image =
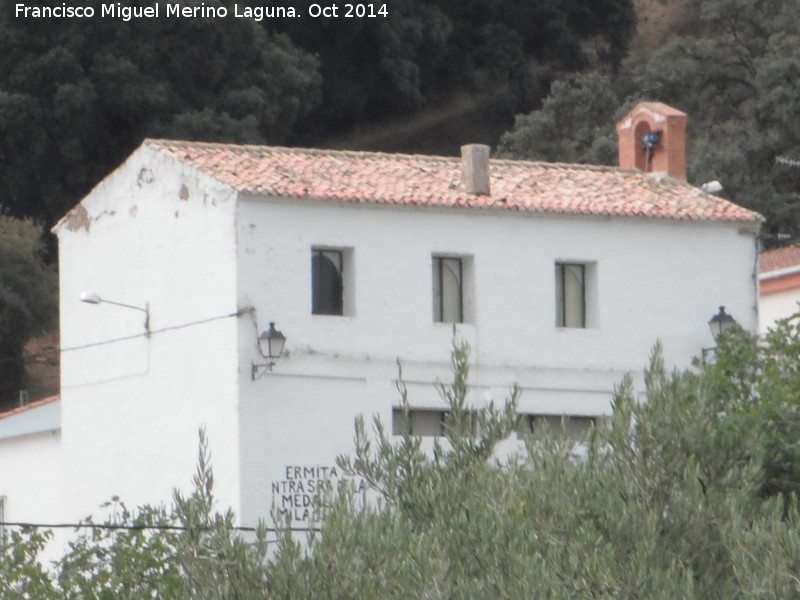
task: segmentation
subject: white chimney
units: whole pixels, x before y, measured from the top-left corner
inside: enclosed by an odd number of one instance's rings
[[[462,163],[462,182],[466,191],[471,194],[484,195],[490,195],[489,164],[489,146],[478,144],[469,144],[461,147]]]

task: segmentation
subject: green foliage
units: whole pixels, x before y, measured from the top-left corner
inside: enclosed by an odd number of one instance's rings
[[[296,48],[285,36],[270,35],[254,21],[240,18],[210,19],[165,18],[125,20],[99,17],[101,1],[91,0],[83,4],[97,9],[94,19],[15,19],[11,10],[0,11],[0,174],[2,206],[16,214],[33,216],[53,223],[131,152],[146,136],[233,142],[278,142],[286,138],[297,121],[318,101],[320,83],[317,60]],[[204,7],[228,6],[233,15],[233,1],[213,0],[204,2]],[[151,6],[151,2],[136,1],[125,6]]]
[[[767,230],[800,236],[800,170],[790,162],[800,158],[800,132],[796,116],[800,110],[800,47],[795,26],[800,18],[800,4],[778,0],[694,0],[698,21],[688,30],[678,31],[669,43],[648,55],[627,61],[620,71],[610,76],[593,71],[553,85],[550,95],[539,109],[518,118],[514,129],[504,136],[500,149],[513,157],[608,164],[616,163],[614,124],[636,101],[659,100],[689,113],[688,135],[688,179],[698,185],[714,179],[723,182],[723,195],[734,202],[761,212],[767,219]]]
[[[493,96],[496,111],[517,110],[539,100],[540,79],[549,80],[555,72],[569,72],[590,64],[619,65],[634,32],[635,14],[631,0],[606,0],[602,2],[546,2],[466,0],[396,0],[388,4],[388,19],[289,19],[267,25],[287,34],[300,46],[320,57],[324,99],[302,131],[313,138],[403,114],[450,97],[454,90]],[[299,2],[301,13],[312,2]]]
[[[782,498],[787,511],[800,493],[800,311],[790,317],[779,321],[762,340],[748,336],[739,330],[727,335],[717,349],[715,362],[705,366],[705,377],[711,382],[718,397],[727,399],[734,417],[740,421],[738,429],[750,428],[761,433],[761,445],[752,447],[754,452],[759,451],[764,469],[761,493],[765,496],[778,496]]]
[[[125,20],[100,16],[101,0],[88,0],[82,5],[96,9],[95,19],[16,18],[11,10],[0,11],[0,204],[15,215],[32,216],[52,224],[127,156],[147,136],[223,142],[326,144],[332,135],[410,115],[427,106],[446,112],[466,96],[479,105],[492,123],[507,123],[514,113],[536,103],[555,75],[595,64],[617,67],[635,30],[632,0],[549,2],[465,0],[395,0],[387,4],[387,18],[344,18],[343,4],[336,19],[308,18],[309,0],[293,3],[302,18],[266,18],[261,22],[233,17],[234,0],[205,0],[205,8],[228,7],[228,18],[166,18],[164,3],[159,18]],[[135,0],[121,6],[150,7],[153,3]],[[198,6],[198,2],[180,1],[181,6]]]
[[[26,600],[33,597],[39,600],[54,600],[59,597],[52,586],[50,575],[38,560],[41,553],[52,536],[50,532],[41,532],[33,528],[27,528],[20,531],[13,531],[0,541],[0,596],[9,600]]]
[[[364,478],[379,496],[371,502],[343,493],[329,509],[321,534],[310,542],[308,556],[294,551],[268,570],[277,597],[354,598],[499,597],[664,598],[799,597],[800,585],[794,574],[800,564],[800,537],[796,511],[761,496],[768,431],[755,426],[742,396],[728,398],[716,372],[667,373],[657,348],[646,375],[646,402],[636,396],[627,380],[616,390],[612,420],[577,446],[564,434],[546,432],[528,442],[526,452],[502,463],[491,457],[491,448],[514,428],[513,411],[492,415],[498,433],[483,440],[472,435],[466,403],[466,347],[458,345],[454,353],[455,381],[443,389],[456,423],[430,455],[422,450],[422,440],[407,433],[398,441],[387,437],[380,421],[374,421],[377,443],[372,446],[361,423],[357,426],[355,457],[339,461],[353,475]]]
[[[107,506],[113,510],[112,516],[101,526],[92,528],[92,522],[87,520],[88,532],[70,543],[70,548],[58,565],[58,579],[52,583],[53,591],[63,598],[88,599],[119,598],[132,599],[163,597],[168,598],[178,597],[185,585],[179,569],[173,561],[178,539],[177,533],[157,528],[170,526],[169,517],[164,510],[150,507],[142,507],[134,514],[122,503],[117,500]]]
[[[367,434],[363,421],[357,422],[355,455],[338,459],[339,467],[368,483],[367,493],[358,493],[346,483],[326,501],[323,527],[301,543],[287,527],[279,528],[275,547],[268,553],[264,528],[247,542],[236,532],[232,513],[214,513],[208,448],[203,435],[194,492],[188,498],[176,492],[171,510],[143,507],[133,514],[117,501],[111,524],[133,526],[120,532],[96,527],[78,539],[56,567],[57,577],[39,567],[35,560],[48,536],[29,531],[16,534],[0,553],[0,582],[3,598],[269,598],[383,600],[390,598],[556,598],[659,599],[800,598],[800,517],[787,473],[773,471],[773,463],[797,465],[798,426],[786,418],[786,409],[796,411],[799,385],[798,315],[784,322],[760,346],[738,331],[721,340],[714,361],[685,372],[667,372],[657,346],[645,373],[645,398],[634,392],[629,378],[614,391],[613,416],[578,444],[563,431],[542,430],[502,461],[516,423],[517,388],[513,388],[504,407],[476,413],[469,405],[469,348],[454,342],[452,383],[437,385],[451,412],[444,437],[428,446],[407,431],[398,437],[388,435],[379,419],[373,421],[374,435]],[[401,370],[398,385],[406,415],[409,404]],[[778,491],[764,488],[769,481],[786,484]]]
[[[170,600],[201,598],[248,600],[266,597],[263,566],[266,560],[266,529],[258,528],[247,540],[236,530],[232,512],[218,513],[214,511],[213,476],[210,466],[207,440],[201,430],[198,466],[194,479],[194,491],[187,498],[176,491],[171,508],[143,506],[133,512],[117,499],[107,505],[112,515],[100,525],[88,521],[62,558],[48,570],[37,561],[51,535],[33,530],[14,531],[6,544],[0,544],[0,597],[7,598],[106,600],[151,600],[155,598]]]
[[[43,332],[55,324],[57,316],[57,298],[56,277],[54,269],[43,261],[43,245],[41,241],[41,228],[30,220],[22,220],[0,215],[0,411],[16,405],[19,391],[24,385],[25,366],[23,360],[23,348],[30,337]]]
[[[620,98],[610,75],[589,72],[574,75],[555,81],[541,108],[526,115],[518,116],[513,130],[503,136],[499,149],[501,154],[509,157],[526,158],[555,162],[566,162],[601,164],[612,164],[616,162],[617,152],[616,138],[611,117],[620,110]]]

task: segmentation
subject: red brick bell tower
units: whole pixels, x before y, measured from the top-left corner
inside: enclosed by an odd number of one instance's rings
[[[686,180],[686,164],[685,131],[688,117],[685,113],[659,102],[641,102],[616,125],[619,149],[619,166],[623,168],[636,169],[646,172],[664,172],[675,179]]]

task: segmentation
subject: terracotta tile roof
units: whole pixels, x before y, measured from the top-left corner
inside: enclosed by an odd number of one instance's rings
[[[783,248],[767,251],[760,254],[760,271],[763,273],[796,267],[800,267],[800,245],[792,245]]]
[[[423,206],[457,206],[481,209],[498,209],[550,213],[608,216],[637,216],[689,220],[760,222],[760,215],[669,177],[659,181],[640,172],[610,167],[491,159],[490,164],[491,196],[468,194],[461,188],[461,158],[221,144],[146,139],[144,146],[169,155],[210,175],[243,193],[294,198],[316,198],[341,202]]]
[[[61,396],[55,395],[53,396],[47,397],[7,411],[0,413],[0,419],[12,416],[38,407],[47,404],[54,402],[60,399]]]

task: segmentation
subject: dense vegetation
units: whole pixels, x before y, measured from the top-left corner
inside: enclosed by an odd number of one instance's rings
[[[632,0],[550,2],[466,0],[396,0],[386,19],[167,19],[30,19],[14,17],[11,6],[0,12],[0,207],[16,216],[30,216],[51,224],[148,136],[224,141],[325,145],[334,141],[372,149],[397,148],[390,137],[359,138],[358,132],[375,131],[388,122],[397,132],[405,123],[419,133],[399,147],[453,154],[459,142],[497,140],[513,115],[521,113],[513,129],[504,136],[499,149],[506,155],[549,160],[612,163],[616,160],[613,124],[636,100],[661,100],[690,114],[690,182],[721,180],[730,199],[766,214],[769,232],[800,233],[800,132],[796,115],[800,113],[800,48],[795,27],[800,18],[798,3],[784,0],[683,0],[681,7],[694,17],[678,22],[660,36],[669,42],[627,55],[637,22]],[[441,121],[460,111],[467,112],[452,125],[459,133],[441,131]],[[231,0],[210,0],[206,6],[233,6]],[[305,0],[296,5],[302,14],[311,1]]]
[[[46,331],[56,323],[57,309],[56,278],[55,270],[44,262],[40,228],[31,221],[16,219],[0,215],[0,412],[17,406],[19,390],[24,388],[24,375],[23,350],[26,341],[33,335]]]
[[[800,3],[782,0],[691,0],[685,5],[697,18],[675,30],[675,35],[665,46],[627,61],[618,73],[591,70],[557,80],[540,108],[518,118],[514,129],[503,137],[500,149],[508,155],[550,160],[612,164],[617,160],[614,123],[641,99],[660,100],[689,113],[689,152],[688,179],[697,185],[716,179],[724,185],[724,196],[741,205],[760,211],[767,219],[766,234],[785,233],[794,238],[800,237],[800,90],[800,45],[795,25],[800,21]]]
[[[662,599],[800,598],[800,525],[795,492],[800,481],[797,416],[800,399],[800,315],[794,316],[760,344],[737,331],[722,341],[713,364],[698,364],[694,371],[667,373],[656,348],[646,375],[646,402],[640,402],[626,381],[615,391],[613,417],[578,446],[558,431],[535,432],[520,455],[499,462],[491,456],[494,446],[516,429],[514,390],[506,407],[480,414],[480,437],[472,437],[468,404],[468,348],[457,343],[453,352],[454,383],[440,388],[453,413],[445,437],[430,455],[421,450],[421,439],[408,435],[393,440],[376,421],[374,434],[366,434],[364,423],[357,423],[355,455],[338,460],[341,467],[368,482],[369,501],[344,485],[336,496],[324,498],[328,516],[304,548],[286,528],[269,535],[263,527],[246,540],[236,532],[232,513],[215,514],[207,445],[202,437],[195,492],[187,498],[177,493],[170,509],[144,507],[132,512],[117,501],[110,529],[89,526],[52,570],[43,569],[36,559],[49,534],[35,529],[14,530],[0,553],[0,589],[4,598],[316,598],[378,600],[389,598],[567,598]]]
[[[618,65],[635,29],[631,0],[583,1],[552,3],[435,0],[400,0],[391,2],[387,19],[286,19],[201,18],[115,19],[50,19],[16,18],[9,4],[0,13],[0,205],[18,216],[34,216],[52,224],[147,136],[214,141],[323,144],[329,135],[394,116],[402,116],[447,97],[455,90],[497,96],[495,109],[512,114],[536,101],[554,73],[597,64]],[[234,1],[207,0],[205,7],[227,6],[232,16]],[[100,0],[88,0],[82,4],[99,9]],[[135,0],[129,6],[150,6],[150,1]],[[304,15],[309,1],[295,3]],[[593,42],[591,57],[585,48],[588,39]]]

